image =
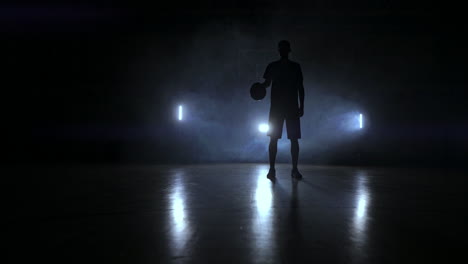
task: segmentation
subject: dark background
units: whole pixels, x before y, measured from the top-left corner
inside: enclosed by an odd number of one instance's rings
[[[39,162],[159,163],[214,162],[266,162],[268,138],[256,132],[256,126],[267,117],[269,96],[262,102],[255,102],[248,97],[249,84],[260,80],[267,62],[277,60],[276,45],[280,39],[289,39],[293,48],[292,59],[301,63],[305,78],[306,98],[305,115],[302,121],[301,160],[308,163],[413,166],[465,166],[468,128],[465,85],[466,21],[456,7],[429,3],[398,1],[353,1],[349,3],[330,1],[176,1],[166,2],[122,4],[58,3],[28,4],[2,4],[0,15],[3,75],[2,80],[2,153],[6,162]],[[348,123],[358,111],[365,114],[365,129],[358,131],[351,129]],[[281,140],[279,161],[289,161],[288,141]],[[185,104],[187,120],[176,122],[177,104]]]

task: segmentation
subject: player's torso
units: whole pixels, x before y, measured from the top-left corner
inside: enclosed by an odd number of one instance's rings
[[[273,62],[271,66],[272,68],[272,81],[274,86],[280,88],[288,88],[295,85],[299,77],[299,70],[298,72],[299,67],[297,63],[287,60],[289,61],[279,61]]]
[[[282,106],[287,108],[292,107],[296,107],[297,103],[297,92],[299,76],[299,67],[297,63],[290,61],[277,61],[272,63],[272,87],[271,94],[272,106],[278,107]]]

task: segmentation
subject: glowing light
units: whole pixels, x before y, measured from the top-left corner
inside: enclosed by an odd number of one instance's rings
[[[267,124],[260,124],[258,127],[259,131],[263,133],[264,133],[268,132],[269,128],[269,125]]]
[[[359,115],[359,128],[362,129],[363,127],[363,116],[361,112]]]
[[[180,122],[183,118],[183,106],[181,105],[179,105],[178,112],[178,119]]]

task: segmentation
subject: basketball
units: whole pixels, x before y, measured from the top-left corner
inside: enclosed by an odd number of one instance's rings
[[[257,82],[252,85],[250,89],[250,93],[251,97],[255,100],[262,100],[266,95],[266,88],[261,85],[262,84]]]

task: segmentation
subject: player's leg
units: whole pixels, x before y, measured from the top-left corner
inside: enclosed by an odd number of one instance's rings
[[[292,167],[291,176],[294,178],[300,179],[302,178],[302,174],[299,171],[297,165],[298,165],[299,151],[299,143],[297,138],[295,139],[290,139],[291,143],[291,149],[292,165],[293,169]]]
[[[273,138],[272,136],[270,140],[269,151],[269,157],[270,167],[269,171],[267,175],[267,178],[270,179],[274,181],[276,177],[275,165],[277,150],[277,146],[278,138]]]
[[[271,137],[270,139],[269,150],[269,156],[270,170],[274,170],[275,169],[275,165],[277,152],[277,146],[278,138]]]
[[[291,143],[291,150],[292,164],[293,170],[297,170],[298,159],[299,155],[299,144],[298,139],[290,139]]]
[[[300,119],[298,118],[294,118],[292,119],[288,119],[287,118],[286,123],[288,135],[289,140],[290,138],[291,146],[292,169],[291,176],[294,178],[298,178],[298,179],[302,178],[302,176],[299,171],[298,168],[299,148],[299,144],[298,139],[302,138],[301,137],[300,124]]]
[[[278,116],[272,115],[270,112],[269,124],[270,128],[268,134],[270,136],[269,153],[269,157],[270,169],[267,178],[272,179],[276,176],[275,166],[277,151],[277,143],[279,138],[281,138],[282,134],[282,130],[284,119]]]

